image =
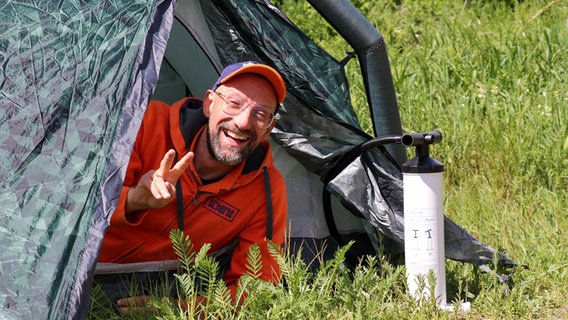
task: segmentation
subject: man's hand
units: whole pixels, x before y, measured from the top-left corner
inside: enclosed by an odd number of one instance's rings
[[[152,308],[148,306],[148,302],[151,300],[151,296],[137,296],[133,297],[123,298],[117,301],[118,310],[121,314],[125,315],[130,314],[130,315],[146,311],[147,312],[153,312]]]
[[[126,204],[126,213],[151,208],[161,208],[167,205],[174,199],[175,191],[175,185],[180,176],[183,174],[193,159],[194,154],[190,151],[172,167],[176,152],[172,149],[167,152],[162,160],[158,169],[149,171],[144,174],[136,187],[130,189],[128,193]]]

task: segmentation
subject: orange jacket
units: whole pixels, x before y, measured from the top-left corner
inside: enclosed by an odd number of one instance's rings
[[[183,192],[184,214],[184,229],[197,251],[206,243],[211,244],[211,252],[218,250],[231,243],[235,239],[239,240],[231,258],[230,267],[223,277],[232,291],[239,278],[247,271],[246,264],[249,247],[256,243],[261,248],[263,269],[261,279],[276,282],[280,279],[280,272],[276,262],[267,250],[267,230],[272,231],[272,242],[283,247],[285,239],[285,230],[287,215],[287,204],[283,177],[274,166],[270,144],[265,141],[246,162],[237,166],[219,181],[203,186],[192,162],[186,173],[180,177]],[[193,149],[206,121],[201,108],[201,101],[186,98],[170,106],[162,102],[152,101],[148,106],[134,146],[117,206],[103,241],[99,262],[127,263],[176,259],[169,236],[171,230],[178,227],[176,199],[162,209],[150,209],[125,216],[125,199],[130,186],[136,186],[142,175],[149,170],[158,168],[166,150],[175,149],[179,158]],[[267,170],[273,209],[272,226],[268,225],[267,204],[264,170]]]

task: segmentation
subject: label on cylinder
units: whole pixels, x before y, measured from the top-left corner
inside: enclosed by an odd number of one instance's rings
[[[438,173],[422,173],[418,174],[408,173],[403,174],[404,189],[405,263],[407,271],[407,281],[411,295],[417,296],[428,292],[428,274],[431,270],[436,278],[435,294],[439,303],[446,304],[445,281],[445,260],[443,198],[442,181],[442,172]],[[423,278],[425,287],[419,292],[417,277]]]

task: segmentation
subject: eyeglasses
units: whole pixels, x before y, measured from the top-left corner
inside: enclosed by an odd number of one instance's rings
[[[236,116],[242,113],[246,108],[250,106],[241,102],[238,98],[231,96],[225,95],[219,92],[213,91],[216,95],[220,97],[224,102],[222,111],[226,114],[230,116]],[[265,129],[269,127],[272,122],[274,118],[274,114],[267,111],[264,107],[257,105],[253,105],[251,110],[252,118],[252,124],[258,128]]]

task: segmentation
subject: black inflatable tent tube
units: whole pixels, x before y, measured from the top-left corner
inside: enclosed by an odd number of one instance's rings
[[[376,137],[402,135],[402,129],[400,117],[392,75],[385,42],[379,31],[347,0],[307,0],[318,12],[353,48],[357,54],[360,64],[372,119],[374,132]],[[403,146],[394,144],[385,146],[400,165],[407,161],[406,152]]]

